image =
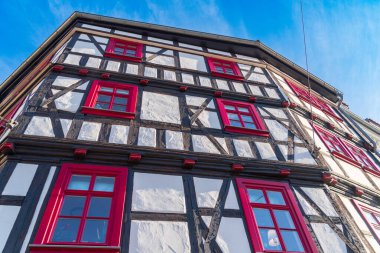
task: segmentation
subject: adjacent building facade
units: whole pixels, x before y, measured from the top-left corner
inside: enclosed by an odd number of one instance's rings
[[[309,86],[307,72],[259,42],[75,12],[59,29],[0,86],[0,252],[39,252],[186,253],[302,252],[315,253],[380,252],[380,158],[379,153],[380,128],[376,122],[362,120],[342,104],[342,93],[311,74]]]

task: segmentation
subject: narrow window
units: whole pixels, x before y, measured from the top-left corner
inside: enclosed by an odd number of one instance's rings
[[[211,72],[212,75],[215,76],[227,78],[237,80],[243,80],[244,78],[241,73],[236,63],[218,59],[211,58],[207,58],[208,62]]]
[[[241,133],[246,134],[250,134],[269,137],[269,133],[262,122],[258,112],[252,104],[248,103],[233,101],[222,99],[217,99],[218,106],[224,126],[224,130],[230,132]]]
[[[363,169],[371,173],[373,173],[379,176],[380,176],[380,172],[377,166],[376,165],[366,153],[365,151],[360,148],[353,145],[347,142],[344,142],[352,157],[353,158],[360,164]]]
[[[137,100],[138,87],[134,85],[110,82],[95,80],[93,83],[84,105],[82,108],[82,113],[87,114],[93,114],[97,115],[114,117],[132,119],[135,117],[135,113]]]
[[[315,245],[304,223],[302,215],[296,203],[297,203],[288,184],[284,183],[270,182],[266,181],[245,179],[239,178],[237,181],[240,196],[250,235],[255,251],[260,252],[317,252]]]
[[[142,58],[142,44],[132,42],[113,38],[110,38],[109,43],[106,49],[105,56],[112,58],[116,58],[121,59],[137,62],[141,62]]]
[[[353,203],[371,231],[378,242],[380,245],[380,213],[379,211],[366,206],[362,204],[355,200],[352,200]]]

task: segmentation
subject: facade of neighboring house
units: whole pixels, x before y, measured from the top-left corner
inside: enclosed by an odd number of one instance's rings
[[[310,75],[304,70],[258,41],[252,41],[83,13],[75,13],[0,86],[0,252],[59,252],[186,253],[304,252],[313,253],[380,252],[380,160],[378,151],[379,127],[362,120],[341,105],[342,93],[315,76]]]

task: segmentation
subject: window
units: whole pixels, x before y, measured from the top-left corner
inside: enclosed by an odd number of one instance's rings
[[[377,175],[380,175],[380,171],[371,159],[366,153],[365,151],[360,148],[353,145],[347,142],[344,142],[347,148],[350,153],[352,158],[356,160],[362,167],[365,170],[369,172],[374,173]]]
[[[364,205],[355,200],[351,200],[364,220],[365,221],[372,232],[374,236],[377,240],[380,245],[380,211],[376,210],[375,210]]]
[[[82,113],[87,114],[93,114],[97,115],[114,117],[131,119],[135,118],[135,115],[137,99],[138,87],[134,85],[110,82],[95,80],[92,85],[84,105],[82,108]]]
[[[245,179],[239,178],[237,183],[242,204],[247,223],[248,229],[255,252],[318,252],[306,226],[303,221],[303,218],[289,185],[285,183],[271,182],[256,180]]]
[[[218,59],[210,58],[207,59],[211,71],[211,75],[221,77],[238,80],[243,80],[244,78],[241,73],[236,63]]]
[[[64,164],[62,167],[53,190],[34,242],[31,248],[31,253],[38,252],[52,252],[45,249],[48,248],[62,248],[62,244],[69,250],[66,252],[82,252],[87,247],[86,252],[105,252],[108,246],[117,247],[120,243],[121,228],[125,195],[127,175],[127,169],[114,167],[77,164]],[[87,246],[97,246],[90,250]],[[119,252],[118,250],[114,250],[106,252]],[[70,245],[76,246],[70,249]]]
[[[286,81],[291,88],[298,97],[306,102],[311,104],[319,109],[323,111],[330,116],[331,116],[340,121],[343,121],[334,111],[329,105],[312,94],[309,94],[309,92],[297,86],[287,79]]]
[[[115,58],[132,61],[137,62],[141,62],[142,58],[142,44],[132,42],[113,38],[110,38],[109,43],[106,49],[105,56],[113,58]]]
[[[237,133],[250,134],[268,137],[270,133],[266,130],[265,126],[261,120],[259,115],[257,111],[253,105],[248,103],[233,101],[222,99],[217,99],[217,102],[221,116],[225,131]]]

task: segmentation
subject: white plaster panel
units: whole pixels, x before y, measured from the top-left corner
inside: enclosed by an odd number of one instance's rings
[[[296,146],[294,148],[294,162],[297,163],[312,164],[316,164],[316,162],[314,158],[311,155],[308,149],[304,147],[300,147]]]
[[[152,128],[140,127],[139,130],[138,140],[138,144],[139,146],[143,146],[156,147],[156,129]]]
[[[78,136],[78,140],[97,141],[99,136],[99,134],[101,127],[102,124],[101,123],[89,122],[83,122],[83,123]]]
[[[333,160],[329,154],[324,154],[322,153],[323,158],[329,166],[329,167],[332,171],[337,173],[343,176],[345,176],[344,173],[337,163]]]
[[[223,182],[223,180],[219,179],[200,178],[194,177],[194,184],[195,188],[198,207],[203,207],[214,208],[219,195],[220,190]]]
[[[262,159],[273,160],[278,160],[271,145],[269,143],[261,142],[255,142],[257,148],[260,154]]]
[[[253,153],[252,152],[251,148],[248,141],[244,140],[241,140],[233,139],[233,143],[238,156],[243,157],[254,157]]]
[[[109,39],[104,37],[97,36],[93,36],[95,40],[99,43],[108,44]]]
[[[217,236],[216,241],[221,249],[223,253],[246,253],[251,252],[250,247],[245,229],[243,222],[241,218],[234,218],[222,217]]]
[[[270,133],[275,140],[282,141],[287,141],[288,139],[288,129],[287,129],[277,121],[276,120],[266,119],[265,120],[266,124],[270,132]],[[287,122],[284,123],[287,124]]]
[[[339,216],[336,212],[334,208],[326,194],[321,188],[303,187],[300,188],[319,206],[326,215],[334,217],[338,217]]]
[[[241,59],[248,60],[256,62],[260,62],[259,59],[258,59],[254,57],[247,56],[238,54],[236,54],[236,57]]]
[[[177,124],[181,124],[181,121],[179,109],[179,104],[178,97],[176,96],[162,94],[151,92],[144,91],[142,96],[141,119],[156,121],[171,123]]]
[[[280,98],[276,90],[271,88],[265,88],[266,91],[269,97],[277,99],[281,99]]]
[[[212,216],[201,216],[202,219],[208,228],[209,228],[210,224],[211,224]]]
[[[251,89],[252,94],[256,95],[257,96],[263,96],[263,94],[259,87],[260,86],[250,85],[249,86],[250,91]]]
[[[339,237],[331,228],[328,224],[322,223],[311,223],[311,226],[315,233],[322,248],[324,252],[345,253],[347,253],[347,248],[345,244]]]
[[[206,77],[199,76],[200,84],[200,85],[205,87],[209,87],[211,88],[212,86],[211,79]]]
[[[195,152],[202,152],[209,153],[220,154],[219,150],[215,147],[213,143],[209,140],[207,136],[201,135],[192,135],[192,139],[193,147]],[[225,140],[221,138],[216,138],[219,143],[223,146],[226,152],[227,150]]]
[[[225,207],[227,209],[235,209],[235,210],[239,209],[239,206],[235,190],[234,184],[231,181],[228,193],[225,204],[224,208]]]
[[[233,85],[235,90],[237,91],[235,92],[246,93],[248,92],[246,91],[243,83],[236,82],[232,82]]]
[[[197,50],[201,50],[201,51],[203,50],[202,47],[192,45],[184,43],[178,42],[180,43],[178,43],[180,47],[188,48]]]
[[[99,58],[89,57],[88,61],[87,61],[85,66],[88,67],[95,68],[99,68],[101,61],[101,59]]]
[[[182,82],[190,84],[194,84],[194,79],[192,75],[190,74],[183,73],[181,74],[182,78]]]
[[[248,80],[253,81],[260,82],[265,84],[269,84],[270,82],[266,75],[264,73],[261,68],[255,67],[253,72],[248,78]]]
[[[70,119],[60,119],[60,121],[64,135],[64,137],[66,137],[69,130],[71,126],[72,122],[72,120]]]
[[[28,164],[18,163],[15,168],[4,189],[2,193],[2,195],[22,196],[26,196],[31,184],[37,169],[38,165],[34,164]]]
[[[90,41],[90,39],[88,35],[86,34],[80,34],[79,39],[86,40],[86,41]]]
[[[80,53],[93,55],[98,56],[102,56],[102,54],[94,44],[90,42],[78,41],[76,41],[72,49],[71,48],[71,52],[75,52]]]
[[[338,163],[342,166],[347,173],[349,177],[353,180],[358,182],[361,184],[366,186],[370,188],[374,188],[374,187],[370,181],[369,181],[365,175],[365,173],[362,169],[348,163],[340,159],[336,159]]]
[[[129,253],[164,253],[168,252],[175,253],[190,253],[191,249],[189,238],[188,226],[186,222],[153,221],[141,221],[133,220],[131,223],[131,227],[129,249]]]
[[[278,147],[280,151],[284,157],[287,162],[288,160],[288,146],[286,145],[278,145]]]
[[[216,79],[217,86],[219,89],[226,90],[230,90],[230,89],[226,80]]]
[[[172,213],[185,213],[185,198],[182,177],[178,176],[155,174],[139,173],[135,173],[134,176],[133,195],[132,200],[132,210],[135,211],[159,212]]]
[[[380,187],[380,178],[376,176],[371,175],[373,174],[368,173],[367,174],[379,189]]]
[[[339,194],[338,196],[342,201],[349,214],[360,230],[365,232],[366,233],[371,234],[370,229],[367,225],[365,221],[363,219],[361,215],[351,201],[352,200],[348,198]]]
[[[117,30],[115,30],[115,34],[118,34],[130,37],[138,38],[142,38],[142,35],[134,33],[128,32]]]
[[[184,150],[183,137],[182,132],[166,130],[165,133],[165,144],[166,148],[171,149]]]
[[[148,38],[148,40],[162,43],[167,44],[173,45],[173,41],[168,40],[164,39],[156,38],[157,37],[152,37],[148,36],[147,40]]]
[[[35,116],[33,116],[31,120],[24,133],[24,134],[29,135],[33,135],[49,137],[53,137],[55,136],[53,130],[51,119],[47,117]]]
[[[80,61],[82,57],[83,56],[78,55],[68,54],[63,63],[74,65],[77,65],[78,66]]]
[[[108,60],[106,70],[111,71],[113,71],[118,72],[120,67],[120,62],[116,61],[114,61]]]
[[[81,79],[69,77],[61,76],[57,76],[55,80],[53,81],[52,86],[64,87],[68,87],[76,83],[81,80]],[[89,82],[87,81],[75,89],[83,90],[87,90],[86,89]]]
[[[153,77],[153,78],[157,78],[157,69],[155,68],[149,67],[145,67],[144,72],[144,76]]]
[[[281,109],[266,107],[264,107],[264,109],[277,118],[284,119],[288,119],[288,118],[284,111]],[[269,114],[265,112],[265,111],[260,108],[259,107],[260,114],[265,116],[269,116]]]
[[[319,216],[318,212],[310,205],[300,193],[296,190],[295,189],[296,196],[300,203],[302,208],[304,211],[306,215],[314,215]]]
[[[186,95],[186,101],[187,105],[195,106],[199,107],[205,102],[206,98],[202,97],[193,96],[189,95]],[[215,109],[215,105],[213,100],[211,100],[209,104],[208,104],[206,108]]]
[[[126,73],[129,74],[138,75],[138,65],[134,64],[127,64]]]
[[[174,67],[175,66],[174,59],[175,58],[167,56],[161,55],[157,55],[149,53],[146,53],[146,57],[148,60],[147,62],[155,64],[157,64],[161,65]],[[152,57],[153,56],[155,57]],[[151,58],[153,59],[150,59]]]
[[[207,72],[207,70],[204,58],[203,56],[179,52],[179,54],[180,64],[181,68],[196,70],[204,72]]]
[[[167,80],[173,81],[177,81],[176,73],[173,71],[168,70],[164,70],[164,79]]]
[[[220,123],[219,121],[218,114],[215,112],[204,110],[199,114],[198,118],[205,127],[208,128],[221,129]],[[193,123],[193,125],[196,125],[196,123]]]
[[[96,30],[107,32],[110,32],[111,30],[112,29],[108,28],[92,25],[88,24],[82,24],[82,27],[91,29]]]
[[[72,91],[71,91],[55,99],[54,102],[57,109],[74,113],[78,111],[79,108],[84,94]],[[51,90],[53,94],[54,95],[60,91],[53,89]]]
[[[4,205],[0,205],[0,252],[3,252],[3,250],[5,246],[12,229],[19,212],[21,207],[19,206]]]
[[[112,125],[111,128],[109,139],[109,143],[122,144],[127,144],[128,142],[129,126],[119,125]]]
[[[222,55],[231,56],[231,53],[227,52],[214,49],[207,48],[208,52]]]

